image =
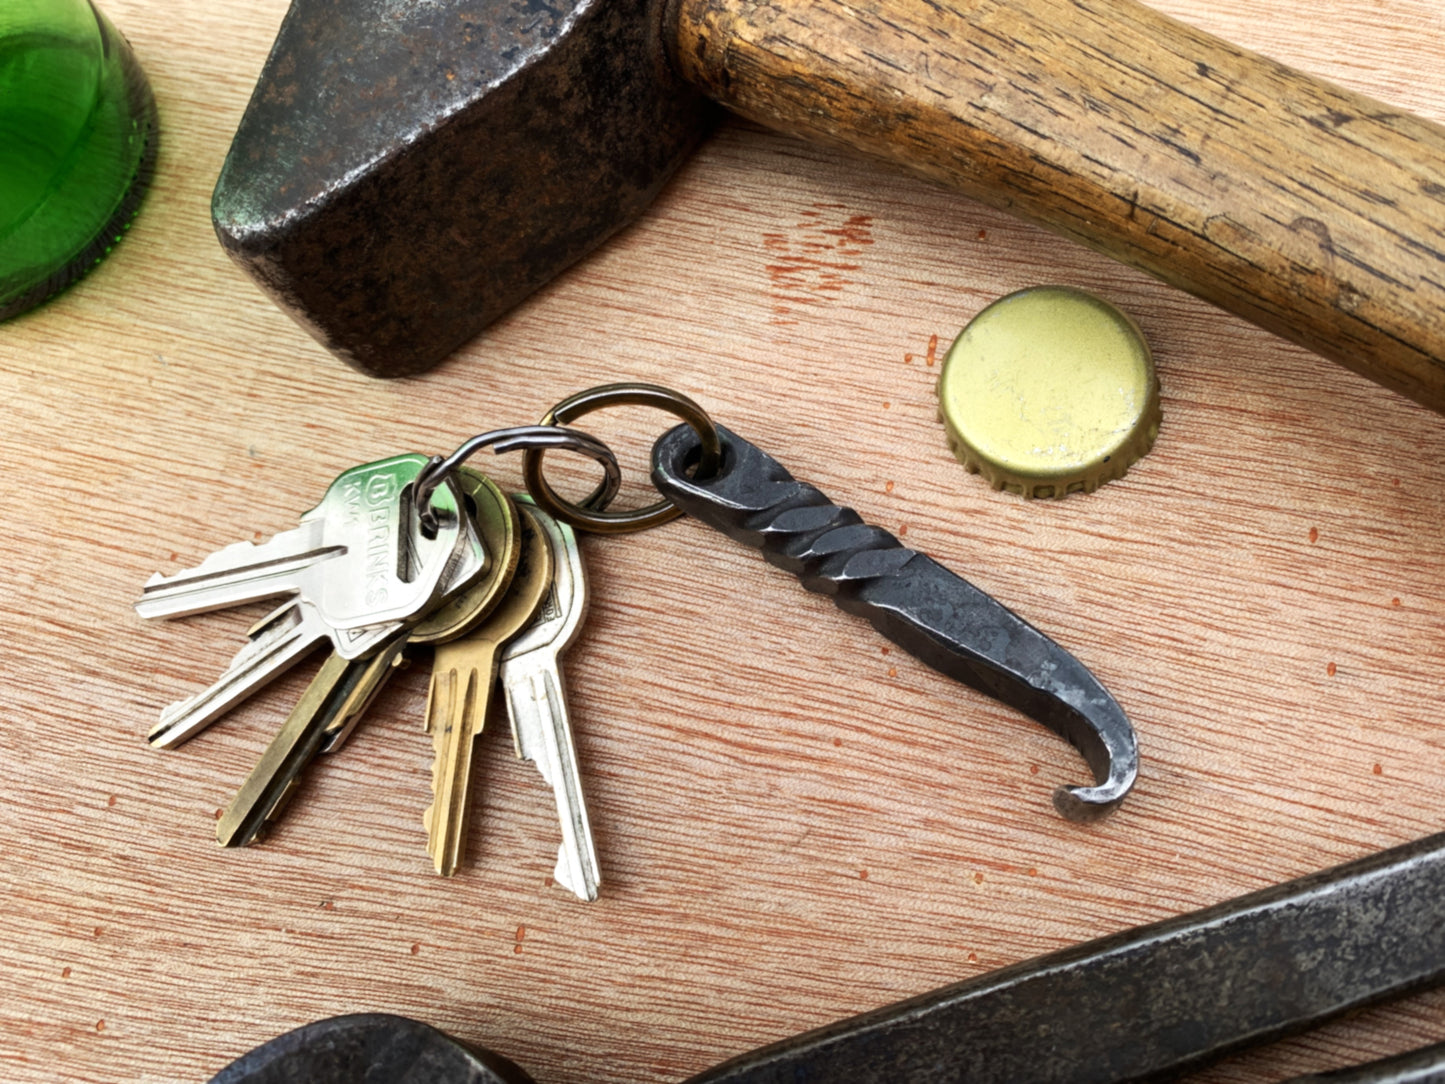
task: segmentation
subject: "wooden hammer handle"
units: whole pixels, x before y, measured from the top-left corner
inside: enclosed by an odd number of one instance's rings
[[[1445,414],[1445,128],[1247,52],[1129,0],[675,0],[668,34],[682,75],[730,108],[774,128],[863,150],[1040,223],[1245,317]]]

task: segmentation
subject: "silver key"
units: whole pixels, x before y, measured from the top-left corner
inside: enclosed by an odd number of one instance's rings
[[[339,655],[346,657],[366,656],[397,633],[403,624],[395,621],[340,631],[325,621],[318,608],[303,595],[297,595],[252,628],[247,642],[215,684],[195,695],[170,705],[161,712],[160,722],[148,735],[149,742],[161,747],[173,747],[188,739],[292,667],[328,637]],[[470,516],[462,516],[454,551],[442,570],[439,595],[444,598],[470,585],[486,568],[487,552]]]
[[[329,631],[314,607],[299,597],[282,605],[250,630],[248,640],[216,682],[196,695],[170,704],[161,711],[159,723],[148,733],[148,742],[159,747],[174,747],[200,731],[243,701],[264,684],[282,675],[326,639]]]
[[[561,655],[574,639],[587,610],[586,570],[573,529],[537,509],[529,497],[517,496],[516,503],[528,506],[544,530],[553,554],[553,587],[530,626],[504,648],[497,676],[503,689],[517,756],[533,761],[554,794],[562,833],[554,879],[585,901],[597,899],[600,872],[585,804],[561,668]]]
[[[265,543],[240,542],[215,552],[197,567],[171,576],[153,575],[135,606],[142,618],[178,617],[289,594],[297,594],[314,606],[321,619],[337,633],[335,647],[347,659],[366,653],[354,644],[371,638],[365,627],[411,621],[431,604],[467,533],[454,482],[437,488],[431,503],[443,514],[439,528],[431,538],[425,537],[402,496],[429,461],[422,455],[404,455],[353,468],[336,478],[318,506],[303,515],[299,526],[275,535]]]

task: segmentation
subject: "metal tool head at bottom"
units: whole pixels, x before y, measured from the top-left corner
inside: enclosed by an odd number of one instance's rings
[[[1439,901],[1445,897],[1445,834],[1440,834],[1206,908],[1028,960],[746,1053],[689,1078],[684,1084],[1145,1084],[1174,1079],[1230,1054],[1294,1035],[1358,1009],[1445,982],[1445,929]],[[428,1027],[395,1017],[369,1015],[318,1022],[266,1044],[215,1077],[212,1084],[337,1084],[374,1080],[397,1084],[530,1084],[527,1074],[500,1056],[466,1047]],[[1354,1068],[1296,1080],[1290,1084],[1440,1084],[1445,1050],[1438,1046]]]
[[[488,1051],[468,1047],[427,1024],[395,1015],[374,1013],[341,1016],[314,1022],[277,1037],[238,1059],[214,1077],[209,1084],[335,1084],[376,1081],[391,1084],[534,1084],[532,1078],[509,1060]]]

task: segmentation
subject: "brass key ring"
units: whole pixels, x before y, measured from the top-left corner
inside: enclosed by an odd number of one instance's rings
[[[697,434],[702,449],[695,476],[706,480],[716,472],[721,462],[721,442],[715,425],[702,407],[685,395],[657,385],[629,382],[598,386],[576,394],[560,402],[543,416],[540,425],[565,425],[593,411],[610,406],[635,405],[654,407],[677,416]],[[523,456],[523,474],[528,490],[538,505],[557,519],[577,529],[600,534],[622,534],[647,529],[675,519],[683,513],[670,499],[665,498],[649,506],[624,512],[604,512],[589,498],[580,505],[564,500],[552,489],[543,476],[543,448],[528,448]]]

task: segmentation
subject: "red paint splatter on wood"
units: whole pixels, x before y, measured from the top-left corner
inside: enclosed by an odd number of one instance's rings
[[[984,883],[985,878],[983,873],[981,871],[975,873],[974,878],[975,883],[980,884]]]
[[[1031,764],[1029,768],[1030,774],[1037,775],[1040,770],[1040,766],[1037,764]]]
[[[516,930],[515,937],[516,941],[520,942],[524,939],[526,931],[525,930],[525,926],[519,925]]]
[[[899,536],[906,536],[908,532],[908,525],[900,525],[898,532]]]
[[[1398,596],[1391,599],[1391,605],[1398,608],[1401,604],[1401,600]]]
[[[895,483],[892,481],[887,481],[885,485],[885,492],[891,494],[895,487]]]
[[[986,229],[979,229],[975,238],[979,241],[983,241],[987,239],[987,233]]]
[[[1038,871],[1036,867],[1031,867],[1027,872],[1029,877],[1034,877],[1038,876]]]
[[[887,675],[891,678],[896,678],[898,672],[896,667],[890,667]]]
[[[107,804],[108,807],[114,807],[118,800],[116,795],[113,794],[108,797]]]
[[[874,243],[871,233],[872,216],[853,215],[835,224],[837,216],[822,213],[846,209],[838,205],[815,204],[813,210],[804,212],[791,233],[768,233],[763,235],[763,244],[772,261],[766,265],[773,304],[773,324],[792,324],[797,321],[788,319],[799,307],[825,304],[853,283],[849,275],[861,269],[859,261],[865,247]]]
[[[410,954],[414,956],[418,955],[421,951],[421,947],[420,943],[413,943],[410,947]]]
[[[61,976],[63,978],[69,978],[72,973],[72,968],[68,966],[62,969]]]
[[[835,737],[833,740],[833,745],[836,747],[841,747],[843,743],[841,738]]]
[[[860,880],[867,880],[869,876],[868,870],[864,869],[859,871],[859,876]]]
[[[94,936],[98,938],[103,935],[103,927],[99,926],[95,926],[93,932]]]
[[[1377,763],[1373,765],[1373,774],[1378,776],[1382,774],[1383,769],[1381,763]]]
[[[104,1019],[99,1019],[95,1025],[95,1029],[98,1033],[104,1031],[106,1027],[106,1023]]]
[[[218,821],[222,818],[224,812],[223,809],[218,807],[214,812],[214,819]]]
[[[937,355],[938,337],[935,333],[930,338],[927,350],[926,359],[926,363],[929,367],[936,365]]]
[[[904,364],[911,364],[913,361],[914,357],[915,356],[909,353],[905,353],[904,358]]]
[[[978,957],[976,953],[970,952],[967,956],[968,961],[972,963],[978,963]]]
[[[1311,527],[1309,531],[1309,542],[1312,544],[1317,543],[1319,536],[1319,532],[1317,528]]]
[[[1333,661],[1327,664],[1326,671],[1327,675],[1332,677],[1336,675],[1337,671],[1336,665]]]

